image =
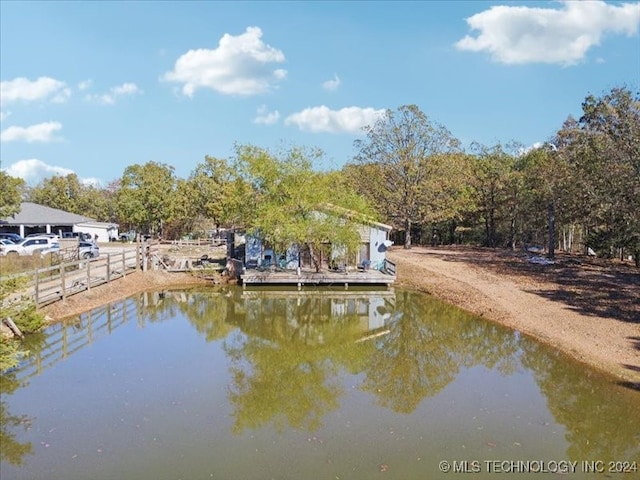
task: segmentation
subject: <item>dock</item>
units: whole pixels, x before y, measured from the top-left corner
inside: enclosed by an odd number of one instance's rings
[[[376,285],[389,287],[396,281],[396,275],[376,270],[357,270],[345,272],[324,271],[318,272],[303,269],[299,272],[292,270],[275,270],[267,269],[263,270],[253,269],[249,269],[240,275],[242,286],[293,285],[299,288],[303,286],[342,286],[346,289],[351,285]]]

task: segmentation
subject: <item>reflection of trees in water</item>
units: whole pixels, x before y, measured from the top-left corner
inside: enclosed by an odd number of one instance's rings
[[[4,399],[19,389],[27,385],[28,381],[20,376],[19,368],[0,374],[0,461],[18,465],[24,464],[24,458],[27,454],[31,454],[33,449],[31,442],[21,443],[17,440],[17,430],[26,429],[31,425],[31,418],[24,415],[15,415],[9,412],[8,404]],[[39,354],[46,346],[46,335],[40,331],[27,336],[23,341],[24,348],[30,355]]]
[[[191,291],[187,294],[183,292],[177,303],[177,307],[182,314],[187,317],[192,326],[201,334],[204,335],[207,342],[224,339],[235,328],[230,321],[234,315],[234,290],[225,289],[219,290],[210,290],[204,291],[197,290]]]
[[[23,465],[26,454],[31,454],[33,448],[31,442],[21,443],[17,440],[17,434],[16,430],[20,428],[27,429],[31,423],[31,419],[26,416],[19,416],[11,414],[8,410],[7,404],[4,400],[0,400],[0,461],[16,465]],[[0,375],[0,399],[11,394],[24,385],[24,383],[17,380],[15,372],[10,372]]]
[[[523,342],[522,364],[532,370],[539,388],[546,397],[548,407],[557,422],[566,427],[566,439],[570,445],[567,451],[569,459],[576,461],[636,461],[640,469],[640,403],[638,399],[638,393],[618,387],[613,387],[598,375],[558,355],[551,355],[548,349],[533,341]]]
[[[190,323],[208,342],[225,338],[234,328],[230,322],[234,309],[234,298],[238,289],[228,289],[216,288],[202,289],[195,288],[193,289],[167,290],[151,292],[145,292],[139,295],[138,300],[140,314],[144,314],[145,321],[158,322],[174,319],[178,314],[187,318]]]
[[[400,291],[394,300],[397,310],[391,317],[397,319],[387,327],[390,333],[362,342],[355,342],[364,335],[361,315],[333,315],[330,300],[321,297],[259,298],[248,300],[246,316],[235,318],[245,335],[238,335],[224,345],[232,363],[233,386],[230,391],[230,400],[235,407],[236,429],[256,428],[270,421],[280,428],[287,423],[295,428],[318,428],[322,415],[337,407],[337,400],[343,391],[332,379],[341,366],[351,373],[365,372],[366,377],[361,388],[378,397],[381,405],[408,414],[426,397],[435,395],[453,380],[462,368],[480,364],[508,373],[514,369],[518,338],[507,331],[421,294]]]
[[[378,339],[378,349],[366,369],[366,378],[361,388],[375,395],[383,406],[405,413],[411,413],[424,398],[435,395],[455,379],[461,368],[482,364],[491,369],[495,367],[506,373],[514,368],[518,339],[506,331],[425,295],[411,292],[399,292],[396,298],[396,305],[403,315],[391,328],[389,335]]]
[[[229,398],[235,410],[235,419],[234,430],[240,432],[247,428],[254,429],[271,422],[280,430],[288,425],[294,428],[317,429],[321,424],[321,420],[324,415],[338,406],[337,398],[341,393],[341,388],[335,376],[336,368],[328,359],[327,346],[310,348],[302,343],[298,343],[282,346],[254,336],[247,337],[237,334],[233,340],[226,343],[225,349],[232,361],[231,371],[233,382],[229,390]]]
[[[339,365],[361,363],[360,357],[370,355],[372,348],[365,345],[356,345],[355,341],[362,333],[358,317],[354,315],[331,316],[330,302],[320,297],[293,297],[289,298],[265,298],[247,301],[247,316],[236,318],[244,334],[238,333],[225,342],[225,350],[232,362],[231,370],[233,381],[229,391],[230,401],[235,409],[235,431],[258,428],[270,423],[280,430],[287,426],[315,430],[320,427],[322,417],[339,406],[338,399],[343,392],[338,375]]]

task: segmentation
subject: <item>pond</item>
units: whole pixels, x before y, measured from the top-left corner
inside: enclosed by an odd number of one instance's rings
[[[97,309],[54,326],[30,340],[31,356],[17,369],[1,376],[1,478],[62,480],[167,479],[303,479],[556,478],[556,473],[571,473],[570,478],[640,478],[640,393],[616,384],[532,340],[419,293],[402,290],[246,290],[235,288],[193,289],[141,294]]]

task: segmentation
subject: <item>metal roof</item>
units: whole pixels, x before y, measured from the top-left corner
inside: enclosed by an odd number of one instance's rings
[[[92,222],[86,221],[88,222],[81,222],[74,224],[78,227],[97,228],[111,229],[115,229],[118,228],[118,224],[110,222],[104,222],[90,221]]]
[[[42,225],[72,225],[83,222],[91,222],[96,220],[83,216],[29,202],[22,202],[20,212],[12,216],[6,217],[0,219],[0,225],[27,225],[31,226]]]

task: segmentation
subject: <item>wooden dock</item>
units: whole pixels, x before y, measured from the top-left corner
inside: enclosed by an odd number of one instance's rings
[[[249,269],[240,276],[243,286],[291,285],[298,286],[298,288],[309,285],[314,286],[343,286],[347,288],[351,285],[379,285],[389,287],[396,281],[396,275],[375,270],[340,272],[326,271],[316,272],[312,270],[301,270],[299,275],[297,271],[289,270],[273,270],[267,269],[263,270]]]

